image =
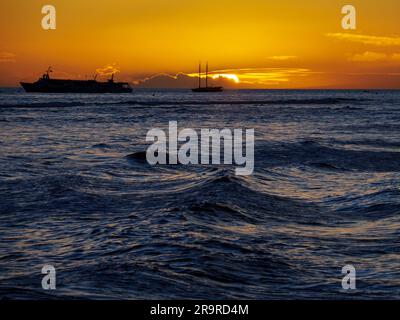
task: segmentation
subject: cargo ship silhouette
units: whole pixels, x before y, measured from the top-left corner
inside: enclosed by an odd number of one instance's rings
[[[199,87],[197,88],[192,89],[193,92],[203,92],[201,93],[208,92],[221,92],[223,91],[223,87],[209,86],[208,85],[208,63],[207,61],[206,68],[206,86],[204,87],[201,86],[201,62],[199,65],[199,73],[198,77],[199,83]]]
[[[131,93],[132,89],[128,83],[124,82],[114,82],[114,74],[112,74],[111,79],[105,82],[100,82],[95,79],[91,80],[77,80],[55,79],[50,79],[50,74],[52,70],[50,66],[45,74],[37,81],[33,83],[20,82],[20,83],[26,92],[49,93]]]

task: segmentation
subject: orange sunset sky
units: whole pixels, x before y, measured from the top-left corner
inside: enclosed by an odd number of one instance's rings
[[[119,70],[116,79],[145,87],[188,87],[197,85],[196,74],[199,60],[210,62],[211,76],[228,88],[393,88],[400,89],[400,0],[353,0],[349,1],[327,0],[281,0],[277,1],[261,0],[204,0],[200,1],[180,0],[2,0],[0,4],[0,86],[18,86],[19,81],[35,81],[50,65],[54,68],[53,78],[90,78],[96,73],[107,74],[111,70]],[[341,7],[347,4],[353,4],[357,10],[357,30],[343,30],[341,26]],[[41,26],[42,15],[41,10],[45,4],[54,5],[57,10],[57,30],[44,31]]]

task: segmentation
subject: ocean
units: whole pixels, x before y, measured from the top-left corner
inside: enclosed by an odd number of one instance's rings
[[[20,89],[0,89],[0,299],[400,299],[400,91],[328,91],[243,90],[209,94],[196,94],[186,90],[138,90],[124,95],[26,94]],[[255,167],[252,176],[236,176],[233,165],[150,165],[140,157],[150,144],[144,140],[149,129],[168,128],[169,121],[177,121],[179,128],[255,129]],[[49,264],[56,268],[57,289],[48,291],[42,289],[42,267]],[[356,290],[342,289],[342,267],[352,264],[356,271]]]

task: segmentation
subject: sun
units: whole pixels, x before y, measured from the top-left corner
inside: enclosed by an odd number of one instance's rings
[[[239,77],[235,74],[213,74],[212,77],[213,79],[224,78],[231,80],[233,80],[235,83],[239,83],[240,82]]]

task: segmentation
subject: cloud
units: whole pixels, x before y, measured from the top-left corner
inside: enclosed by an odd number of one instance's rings
[[[180,73],[173,75],[162,73],[158,74],[134,81],[134,85],[141,88],[180,88],[184,89],[193,88],[198,86],[198,74],[190,74]],[[219,86],[230,87],[234,84],[233,80],[222,77],[217,77],[214,79],[211,73],[208,79],[208,85],[213,86]],[[202,76],[203,80],[203,85],[205,84],[204,81],[205,76]]]
[[[12,63],[16,61],[16,55],[14,53],[6,52],[0,52],[0,63]]]
[[[326,36],[340,40],[355,42],[369,45],[382,46],[400,46],[400,37],[386,36],[377,36],[357,34],[343,33],[327,33]]]
[[[110,65],[109,65],[99,68],[96,69],[97,74],[98,74],[101,76],[109,76],[116,73],[119,73],[120,71],[119,67],[118,67],[114,64]]]
[[[283,55],[281,56],[275,56],[267,57],[267,59],[279,61],[283,61],[295,59],[297,58],[297,56]]]
[[[222,86],[226,88],[238,88],[261,87],[274,86],[289,82],[296,77],[305,77],[315,73],[308,69],[302,68],[242,68],[240,69],[230,69],[209,71],[209,75],[208,84],[215,86]],[[145,88],[192,88],[198,86],[198,73],[192,73],[188,74],[180,73],[176,75],[162,74],[158,74],[134,81],[134,86]],[[204,86],[204,80],[205,76],[203,73],[202,77]]]
[[[400,53],[394,53],[390,54],[374,52],[373,52],[368,51],[361,54],[356,54],[349,58],[350,61],[361,62],[400,62]]]
[[[142,79],[136,80],[134,81],[134,85],[139,87],[148,88],[188,88],[188,83],[189,77],[183,74],[178,74],[174,76],[165,73],[161,73],[146,77]]]

